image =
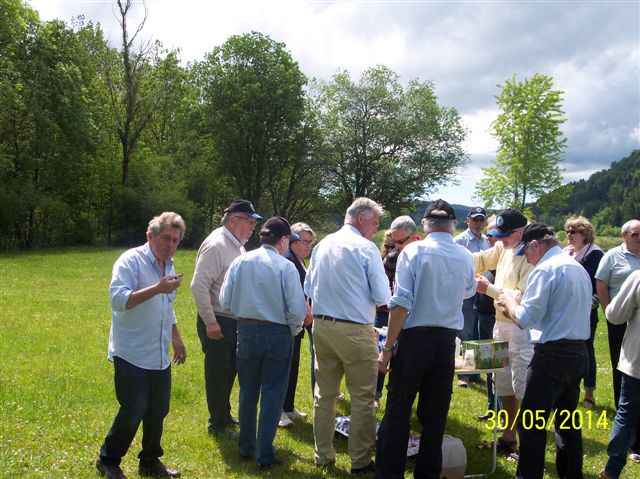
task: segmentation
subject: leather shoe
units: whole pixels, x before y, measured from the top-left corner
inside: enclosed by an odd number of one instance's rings
[[[126,479],[126,477],[121,469],[118,465],[114,465],[104,464],[99,457],[96,461],[96,467],[100,475],[104,476],[108,479]]]
[[[488,412],[484,414],[477,416],[477,419],[480,421],[485,421],[487,420],[493,416],[495,416],[495,414],[492,414]]]
[[[373,459],[368,465],[360,468],[351,468],[350,471],[351,474],[362,474],[372,472],[376,471],[375,470],[375,462]]]
[[[181,476],[181,472],[177,470],[169,468],[159,461],[158,463],[150,466],[144,465],[139,465],[138,470],[139,475],[145,477],[168,478],[173,478]]]
[[[257,464],[258,468],[265,469],[269,468],[283,464],[283,460],[279,458],[274,456],[274,457],[271,462],[264,463],[258,462]]]
[[[239,438],[239,433],[229,427],[221,428],[214,428],[209,426],[208,430],[209,434],[217,438],[231,439],[235,440]]]

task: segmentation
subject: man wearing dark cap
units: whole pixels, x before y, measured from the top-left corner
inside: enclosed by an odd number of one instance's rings
[[[532,223],[525,228],[522,237],[522,242],[514,254],[526,256],[527,261],[534,267],[529,277],[526,290],[520,301],[508,292],[501,294],[497,303],[502,313],[509,317],[518,328],[529,332],[535,353],[528,370],[525,393],[521,405],[517,428],[520,441],[520,451],[516,477],[526,479],[541,479],[544,475],[547,422],[555,410],[554,420],[556,440],[556,467],[559,478],[582,478],[583,451],[581,430],[572,419],[580,397],[580,382],[586,371],[588,361],[586,341],[590,334],[589,319],[592,289],[589,276],[581,265],[568,256],[562,253],[552,229],[544,223]],[[531,425],[526,418],[533,418],[538,425]]]
[[[237,322],[233,314],[221,307],[219,300],[219,294],[226,271],[233,260],[245,252],[244,244],[251,236],[256,226],[257,221],[263,219],[255,211],[250,201],[238,199],[223,211],[222,226],[213,231],[203,242],[197,254],[195,270],[191,284],[191,288],[197,308],[197,328],[204,355],[205,386],[209,414],[208,427],[209,433],[221,437],[237,437],[237,432],[230,428],[237,422],[231,415],[230,396],[236,374],[236,344]]]
[[[382,372],[390,371],[386,409],[378,436],[376,456],[376,478],[399,479],[404,477],[412,407],[415,397],[419,395],[417,411],[422,427],[420,446],[414,469],[414,478],[439,477],[442,469],[442,441],[451,399],[456,335],[463,326],[462,304],[464,299],[473,296],[476,290],[473,258],[470,252],[453,241],[452,234],[456,227],[455,211],[446,201],[437,200],[427,206],[422,224],[428,236],[423,240],[414,242],[405,247],[398,258],[394,293],[389,303],[390,314],[387,340],[377,362]]]
[[[495,270],[495,280],[493,284],[481,276],[478,282],[478,292],[487,295],[496,300],[502,291],[510,291],[517,297],[524,292],[532,266],[522,257],[514,256],[512,249],[520,242],[522,233],[528,221],[522,213],[514,209],[506,209],[496,217],[496,228],[489,231],[489,235],[496,237],[499,241],[490,249],[474,253],[476,272],[481,274],[487,271]],[[497,310],[493,334],[494,339],[509,342],[509,366],[494,375],[496,393],[500,398],[502,406],[510,420],[498,441],[498,451],[508,454],[515,452],[517,448],[517,441],[514,420],[518,410],[518,401],[523,400],[527,369],[533,355],[533,348],[529,341],[528,334],[518,328],[505,316]],[[485,443],[490,448],[491,443]]]
[[[266,221],[260,232],[261,247],[235,259],[226,273],[219,297],[222,308],[231,312],[238,320],[238,349],[237,358],[240,389],[239,418],[240,422],[239,455],[248,459],[255,455],[258,466],[264,468],[280,464],[282,460],[276,456],[273,444],[287,388],[293,348],[293,337],[300,332],[307,312],[307,305],[297,270],[284,256],[292,239],[299,240],[298,235],[293,234],[286,219],[279,217],[273,217]],[[256,415],[259,398],[260,402],[260,415],[256,436]]]
[[[486,212],[484,208],[477,206],[471,208],[467,216],[466,221],[468,227],[465,231],[454,237],[454,242],[464,247],[472,253],[486,250],[491,247],[483,231],[486,226]],[[461,340],[465,341],[479,339],[479,316],[476,306],[476,295],[464,300],[462,312],[464,317],[464,326],[460,335]],[[479,375],[459,375],[458,387],[467,387],[469,382],[482,382]]]

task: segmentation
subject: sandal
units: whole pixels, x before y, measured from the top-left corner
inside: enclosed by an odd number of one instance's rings
[[[590,410],[594,408],[595,406],[595,402],[594,400],[589,398],[586,398],[583,400],[582,407],[588,410]]]
[[[507,441],[499,437],[496,443],[496,448],[497,452],[506,454],[508,455],[517,452],[517,441]],[[476,447],[479,449],[493,449],[493,441],[484,441]]]

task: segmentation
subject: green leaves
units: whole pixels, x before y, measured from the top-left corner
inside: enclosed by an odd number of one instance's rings
[[[491,134],[499,140],[498,152],[492,167],[483,168],[483,179],[479,181],[476,187],[476,193],[485,203],[487,207],[513,207],[523,210],[529,198],[536,198],[545,193],[561,186],[562,175],[559,165],[566,142],[560,127],[565,121],[561,107],[562,99],[562,91],[552,90],[554,81],[548,76],[537,74],[523,82],[518,82],[515,76],[500,86],[501,92],[496,99],[501,112],[492,125]]]

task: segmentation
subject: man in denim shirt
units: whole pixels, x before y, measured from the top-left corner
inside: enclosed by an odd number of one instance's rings
[[[112,479],[126,479],[120,467],[121,458],[125,455],[141,423],[143,427],[142,450],[138,456],[140,461],[138,471],[141,476],[162,477],[179,477],[181,472],[164,466],[159,459],[163,454],[161,443],[163,421],[169,410],[171,386],[170,342],[173,348],[173,360],[178,364],[185,363],[186,350],[178,330],[173,306],[177,289],[181,284],[183,275],[174,273],[173,256],[185,231],[185,223],[177,213],[165,212],[150,221],[147,232],[148,243],[124,252],[114,265],[110,287],[112,317],[108,357],[114,364],[115,389],[120,408],[100,450],[96,466],[100,474]]]

